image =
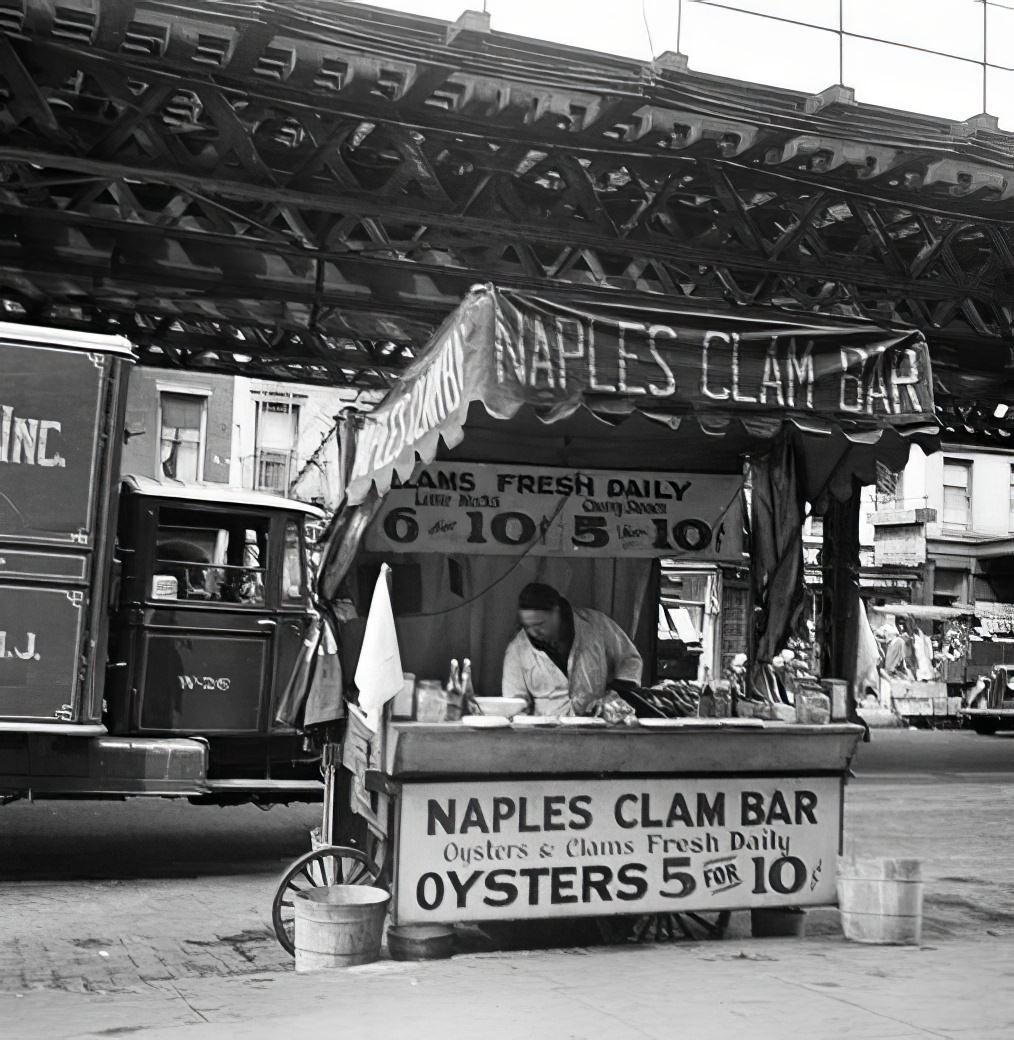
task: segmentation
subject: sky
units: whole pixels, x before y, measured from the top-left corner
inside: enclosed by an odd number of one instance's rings
[[[682,25],[679,29],[679,0],[485,0],[493,29],[646,60],[668,50],[686,53],[692,70],[815,93],[839,81],[839,39],[834,33],[766,20],[752,15],[729,12],[695,0],[682,0]],[[957,55],[952,60],[859,39],[845,39],[843,83],[855,89],[858,101],[962,121],[983,111],[983,77],[980,62],[983,54],[983,5],[981,0],[841,0],[845,31]],[[837,29],[840,0],[720,0],[732,6]],[[1014,69],[1014,0],[990,0],[987,10],[988,61]],[[453,21],[466,9],[482,10],[483,0],[368,0],[374,5]],[[990,70],[987,75],[987,112],[998,117],[1002,128],[1014,131],[1014,71]]]

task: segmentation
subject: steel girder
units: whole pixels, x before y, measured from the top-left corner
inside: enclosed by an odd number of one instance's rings
[[[924,329],[936,350],[944,407],[969,407],[964,371],[973,366],[1006,378],[1014,314],[1014,182],[1011,140],[983,117],[961,125],[856,105],[842,87],[815,98],[692,74],[673,59],[650,66],[491,33],[478,15],[453,25],[336,3],[180,4],[118,0],[0,0],[0,294],[9,318],[123,331],[141,346],[147,361],[312,381],[377,387],[401,370],[435,325],[477,280],[557,294],[679,300],[684,306],[775,307],[904,323]],[[985,381],[976,393],[986,411],[993,392]]]

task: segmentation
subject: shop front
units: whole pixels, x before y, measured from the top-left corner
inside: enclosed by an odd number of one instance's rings
[[[928,354],[919,335],[860,324],[778,322],[763,316],[641,310],[559,303],[485,286],[472,291],[389,395],[348,441],[348,496],[325,555],[319,590],[339,629],[346,685],[365,673],[360,653],[374,596],[390,596],[405,687],[379,711],[365,715],[350,707],[343,752],[358,822],[340,805],[334,840],[355,834],[392,890],[392,924],[403,930],[448,927],[456,922],[662,914],[726,916],[732,910],[833,904],[847,770],[862,734],[851,704],[821,696],[818,676],[776,674],[782,651],[801,623],[805,604],[802,522],[869,480],[879,459],[897,467],[913,441],[931,444],[934,426]],[[525,662],[554,653],[529,631],[524,605],[532,587],[553,590],[574,618],[603,614],[629,641],[628,657],[589,680],[578,657],[580,623],[572,619],[570,656],[558,661],[564,695],[547,711],[534,677],[505,663],[520,639]],[[669,633],[720,668],[731,632],[741,631],[739,682],[696,666],[674,679],[659,653],[660,605],[669,602]],[[718,627],[723,574],[750,575],[748,623]],[[450,663],[469,659],[468,688],[455,690]],[[434,691],[446,710],[431,713]]]

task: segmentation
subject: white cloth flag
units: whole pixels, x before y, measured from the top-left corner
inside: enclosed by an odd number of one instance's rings
[[[879,673],[880,657],[879,646],[869,621],[864,603],[860,599],[859,606],[857,652],[856,661],[854,694],[856,703],[861,705],[865,697],[867,688],[877,691],[879,699],[881,685]]]
[[[355,681],[359,691],[359,704],[372,723],[380,708],[398,693],[404,682],[403,672],[388,583],[389,565],[383,564],[374,590],[355,676]]]

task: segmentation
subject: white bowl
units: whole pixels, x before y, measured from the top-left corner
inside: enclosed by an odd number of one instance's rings
[[[516,697],[476,697],[475,700],[484,715],[499,716],[510,718],[524,711],[527,707],[527,702],[524,698]]]
[[[471,715],[462,717],[461,723],[467,727],[479,729],[490,728],[501,728],[510,726],[510,720],[503,716],[483,715]]]

